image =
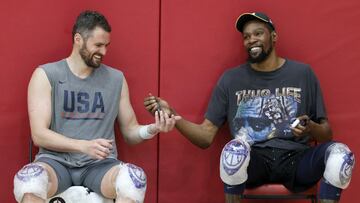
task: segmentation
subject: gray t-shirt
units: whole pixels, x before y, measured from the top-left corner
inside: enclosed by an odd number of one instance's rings
[[[86,78],[82,79],[74,75],[71,71],[65,59],[60,61],[39,66],[44,70],[51,85],[52,112],[50,129],[67,137],[76,139],[87,140],[91,140],[99,138],[110,139],[115,141],[114,123],[118,115],[120,97],[123,81],[123,73],[120,71],[102,64],[97,68]],[[78,153],[65,153],[49,150],[41,147],[35,159],[45,157],[51,158],[73,167],[80,167],[96,161],[86,154]],[[109,158],[117,159],[117,150],[114,142]]]
[[[299,138],[294,136],[291,131],[290,126],[291,122],[297,117],[301,115],[308,115],[313,121],[317,122],[326,117],[326,113],[319,83],[309,65],[287,59],[283,66],[276,70],[271,72],[260,72],[255,70],[248,64],[244,64],[227,71],[222,75],[213,91],[212,96],[205,117],[214,124],[219,127],[227,120],[233,137],[243,135],[247,135],[247,140],[255,146],[263,147],[267,146],[285,149],[291,149],[306,148],[310,137],[306,136]]]

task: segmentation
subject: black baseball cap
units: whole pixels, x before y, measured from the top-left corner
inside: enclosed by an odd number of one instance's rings
[[[243,32],[244,25],[249,21],[252,20],[258,20],[265,23],[274,31],[275,31],[275,27],[271,20],[266,14],[259,12],[255,12],[251,13],[244,13],[239,16],[236,22],[236,28],[239,32]]]

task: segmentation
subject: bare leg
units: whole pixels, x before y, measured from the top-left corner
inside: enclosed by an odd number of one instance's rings
[[[45,200],[30,193],[26,193],[26,195],[25,193],[21,202],[24,203],[45,203]]]
[[[240,195],[230,194],[225,193],[225,202],[228,203],[239,203],[241,202]]]
[[[103,195],[107,198],[114,199],[116,198],[116,203],[135,203],[135,201],[128,198],[122,197],[117,197],[116,193],[115,184],[116,178],[119,172],[119,170],[118,166],[114,166],[107,172],[102,180],[101,185],[101,191]]]
[[[128,198],[126,198],[118,197],[115,202],[116,203],[137,203],[135,201]]]

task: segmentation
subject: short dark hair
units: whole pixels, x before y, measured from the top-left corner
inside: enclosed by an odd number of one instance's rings
[[[111,32],[111,27],[106,18],[100,13],[96,11],[86,10],[79,14],[73,27],[72,34],[72,38],[74,41],[74,37],[76,33],[78,33],[83,37],[86,39],[89,37],[89,33],[95,29],[97,27],[99,27],[103,29],[108,32]]]

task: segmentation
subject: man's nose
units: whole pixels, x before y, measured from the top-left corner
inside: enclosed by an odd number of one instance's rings
[[[107,49],[106,47],[102,47],[100,48],[100,52],[104,57],[106,55]]]
[[[253,35],[251,35],[249,39],[249,43],[252,43],[257,42],[258,39],[256,39],[258,38]]]

